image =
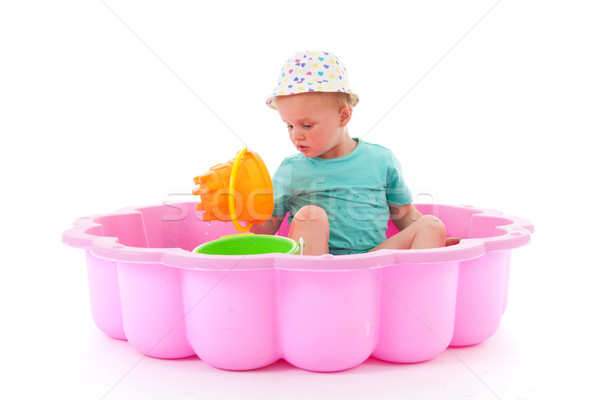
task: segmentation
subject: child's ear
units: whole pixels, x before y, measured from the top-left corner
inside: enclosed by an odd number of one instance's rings
[[[347,125],[351,118],[352,114],[352,107],[348,106],[347,106],[340,108],[339,112],[340,116],[340,126],[343,127]]]

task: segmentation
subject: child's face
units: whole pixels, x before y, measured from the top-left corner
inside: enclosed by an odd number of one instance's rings
[[[351,112],[348,107],[339,107],[333,94],[316,92],[277,97],[277,109],[282,119],[288,126],[288,131],[291,140],[295,147],[307,157],[332,158],[337,158],[347,154],[349,148],[355,144],[346,131],[345,126],[349,119]]]

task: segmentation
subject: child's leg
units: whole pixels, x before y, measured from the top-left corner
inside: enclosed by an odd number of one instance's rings
[[[329,237],[329,222],[326,212],[321,208],[317,206],[305,206],[298,211],[293,220],[287,237],[297,241],[301,238],[303,238],[305,245],[303,252],[304,255],[320,255],[329,253],[328,243]]]
[[[370,251],[385,249],[420,249],[442,247],[446,246],[446,230],[442,221],[435,217],[430,215],[424,215],[400,232],[388,239],[378,246]]]

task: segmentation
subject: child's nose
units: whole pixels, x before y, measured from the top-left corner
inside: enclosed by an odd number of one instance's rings
[[[292,132],[292,135],[293,139],[298,140],[302,139],[303,137],[303,135],[299,129],[294,128]]]

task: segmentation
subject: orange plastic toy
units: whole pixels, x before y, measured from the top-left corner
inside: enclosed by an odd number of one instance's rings
[[[202,219],[206,221],[218,220],[223,221],[231,221],[239,232],[244,232],[249,230],[253,223],[259,223],[268,219],[272,214],[274,206],[273,195],[273,186],[268,170],[259,155],[254,152],[243,149],[237,153],[236,158],[225,163],[214,166],[205,174],[195,177],[194,181],[199,187],[193,190],[193,194],[201,196],[201,202],[197,204],[196,209],[203,212]],[[239,221],[248,222],[245,226],[240,225]]]

